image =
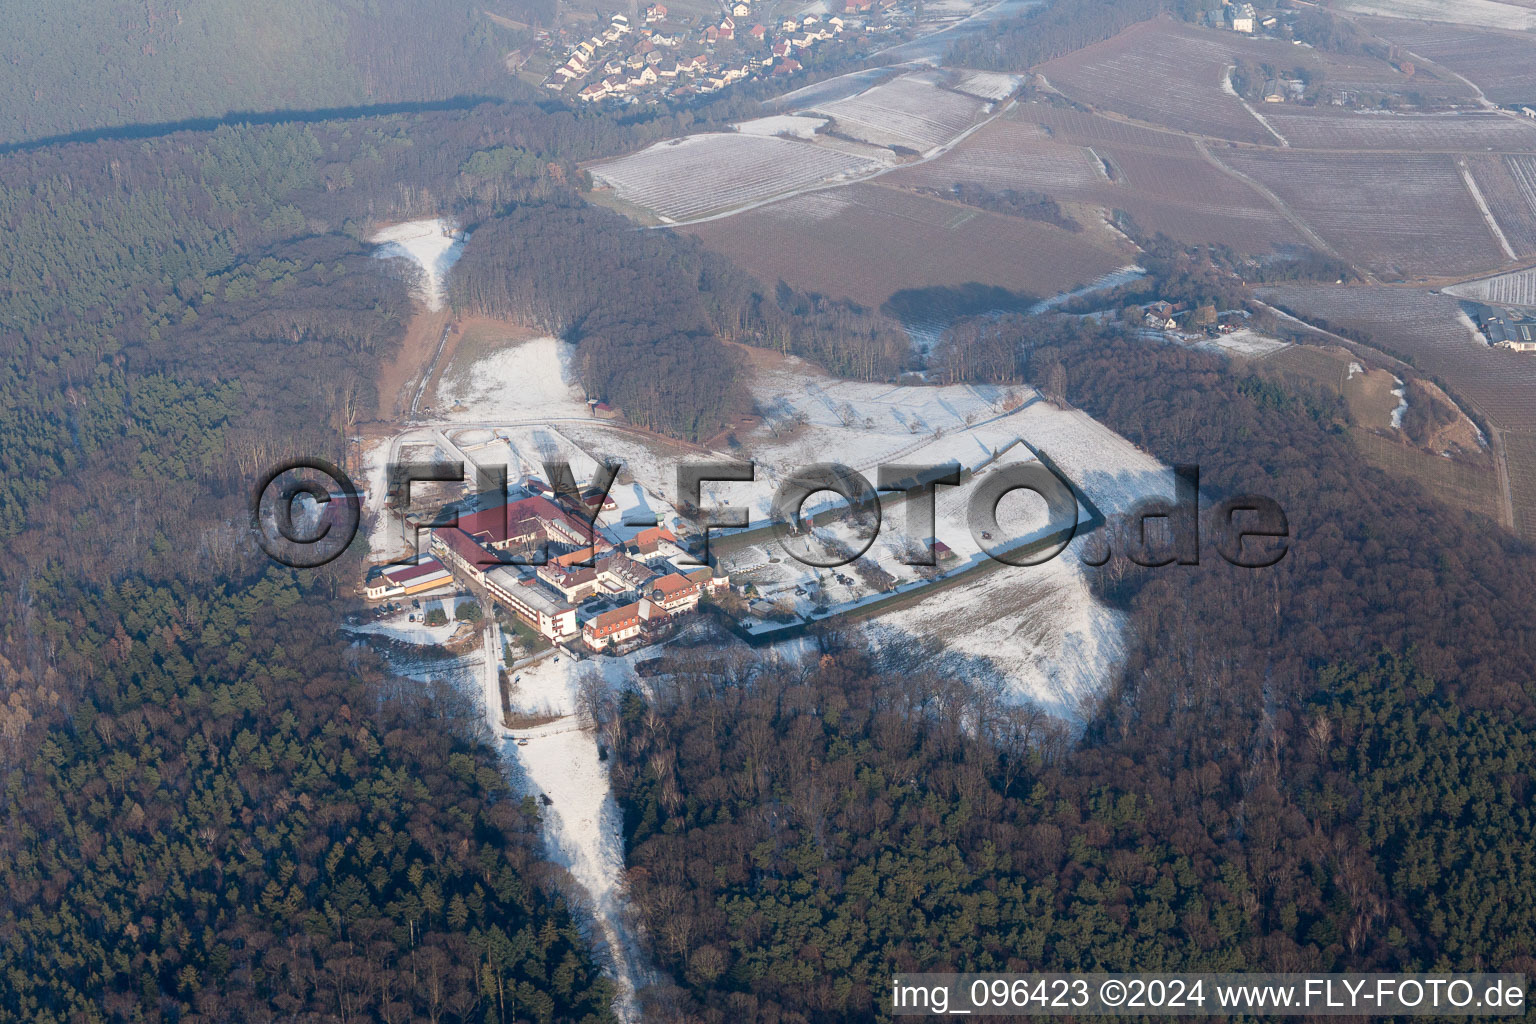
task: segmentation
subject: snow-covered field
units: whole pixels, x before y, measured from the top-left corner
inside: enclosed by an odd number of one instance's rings
[[[853,96],[814,108],[816,112],[834,119],[833,131],[874,145],[897,146],[924,153],[952,141],[981,117],[987,105],[974,98],[940,88],[933,74],[919,73],[906,75]]]
[[[441,217],[400,223],[382,229],[369,240],[380,247],[377,254],[380,258],[404,258],[414,263],[421,273],[420,292],[426,307],[432,311],[440,310],[444,304],[446,275],[462,253],[465,239],[457,236],[451,223]]]
[[[1100,694],[1124,653],[1124,617],[1094,600],[1076,554],[1078,541],[1063,556],[1041,566],[1025,568],[1004,567],[982,574],[913,605],[877,618],[865,630],[876,644],[911,639],[940,639],[945,646],[936,668],[954,671],[974,680],[994,679],[1003,683],[1013,698],[1026,698],[1067,722],[1081,721],[1084,701]]]
[[[817,131],[828,123],[827,119],[801,115],[772,115],[737,123],[734,126],[740,134],[764,136],[789,136],[808,139],[814,137]]]
[[[1213,349],[1250,358],[1262,358],[1288,347],[1288,343],[1268,337],[1248,329],[1241,330],[1199,343],[1197,347]]]
[[[1515,30],[1525,30],[1536,28],[1536,13],[1528,9],[1494,0],[1339,0],[1337,6],[1341,9],[1357,13],[1399,18],[1434,21]]]
[[[457,422],[522,422],[544,419],[591,416],[585,397],[574,378],[574,344],[543,336],[504,347],[482,357],[467,367],[452,365],[437,386],[437,406],[448,419]]]
[[[965,69],[958,72],[956,80],[951,87],[961,92],[989,101],[1001,101],[1014,94],[1023,84],[1023,76],[994,72]]]
[[[883,167],[879,161],[780,136],[735,132],[698,134],[657,143],[637,153],[589,167],[596,183],[613,188],[617,197],[650,210],[669,223],[748,205],[808,187],[865,176]]]

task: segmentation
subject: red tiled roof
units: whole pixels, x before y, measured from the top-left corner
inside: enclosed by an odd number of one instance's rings
[[[456,554],[471,566],[482,569],[498,560],[496,556],[479,544],[469,535],[459,529],[451,528],[441,528],[434,531],[434,537],[440,540],[452,552]]]
[[[595,635],[604,635],[638,623],[640,615],[640,604],[636,602],[600,614],[587,622],[583,629]]]
[[[632,542],[635,546],[643,548],[655,546],[664,540],[677,544],[677,537],[667,528],[658,526],[647,529],[638,534]]]
[[[395,584],[405,584],[411,581],[444,571],[442,564],[436,558],[426,558],[414,565],[403,566],[385,570],[381,575],[386,579]]]
[[[696,588],[696,584],[679,573],[672,573],[655,580],[652,584],[652,588],[664,599],[684,594]]]

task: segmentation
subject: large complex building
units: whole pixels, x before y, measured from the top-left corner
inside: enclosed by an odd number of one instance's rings
[[[620,552],[588,522],[550,499],[538,495],[459,517],[457,526],[436,528],[432,533],[431,550],[441,577],[450,573],[485,589],[490,596],[547,639],[562,643],[580,634],[591,649],[609,648],[663,631],[672,618],[696,610],[703,595],[723,588],[729,582],[706,567],[681,573],[670,560],[687,554],[673,533],[661,527],[645,530]],[[580,508],[590,516],[601,508],[600,501],[583,496]],[[592,615],[580,617],[580,608],[591,601]],[[612,601],[629,598],[625,604],[612,608]]]

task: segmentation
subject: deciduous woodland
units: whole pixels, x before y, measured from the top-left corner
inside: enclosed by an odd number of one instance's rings
[[[1291,552],[1277,569],[1251,573],[1207,557],[1201,566],[1106,574],[1102,592],[1133,615],[1138,639],[1123,682],[1098,711],[1082,744],[1067,743],[1046,721],[923,668],[919,649],[875,661],[845,637],[823,635],[821,661],[787,677],[755,666],[680,665],[676,683],[648,702],[633,696],[606,711],[630,837],[634,898],[678,987],[657,997],[679,1013],[707,1020],[875,1020],[892,970],[1425,970],[1472,964],[1532,965],[1536,851],[1531,843],[1531,729],[1536,720],[1531,580],[1536,556],[1482,519],[1434,506],[1413,488],[1361,467],[1331,401],[1228,366],[1220,357],[1104,336],[1063,345],[1020,320],[1009,328],[1028,369],[1065,364],[1067,396],[1168,461],[1198,461],[1209,498],[1247,491],[1276,496],[1290,516]]]

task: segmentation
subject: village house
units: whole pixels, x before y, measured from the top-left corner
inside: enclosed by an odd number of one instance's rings
[[[652,24],[666,19],[668,15],[668,10],[666,6],[662,4],[653,4],[645,9],[644,19],[647,24]]]

